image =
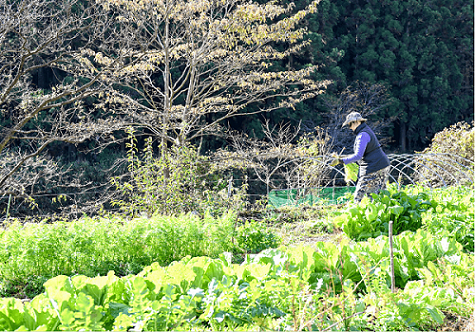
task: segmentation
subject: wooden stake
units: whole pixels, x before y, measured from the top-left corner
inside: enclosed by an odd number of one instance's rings
[[[394,264],[393,245],[393,222],[391,219],[389,222],[389,236],[390,256],[390,264],[391,272],[390,270],[391,280],[391,289],[392,293],[395,293],[395,283]]]

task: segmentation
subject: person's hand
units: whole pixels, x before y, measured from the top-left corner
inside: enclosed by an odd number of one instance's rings
[[[335,153],[334,152],[331,156],[332,160],[330,164],[330,166],[334,167],[341,163],[343,163],[342,159]]]

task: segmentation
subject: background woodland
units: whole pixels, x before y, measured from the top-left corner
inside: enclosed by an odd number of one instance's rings
[[[143,184],[151,173],[160,175],[155,181],[165,187],[175,184],[185,193],[198,187],[200,194],[229,189],[228,181],[233,175],[243,180],[233,186],[243,188],[245,175],[263,180],[264,173],[248,174],[248,170],[264,160],[276,160],[279,156],[318,155],[351,148],[352,134],[340,128],[344,117],[350,110],[360,111],[377,130],[386,151],[411,153],[428,147],[435,134],[456,123],[473,121],[473,3],[459,0],[355,1],[351,0],[291,1],[215,1],[42,0],[28,1],[0,0],[0,127],[0,206],[2,213],[49,215],[53,213],[96,213],[100,209],[116,206],[131,207],[122,199],[140,186],[142,193],[152,193],[155,187]],[[191,165],[197,178],[176,170],[184,167],[171,161],[178,157]],[[148,153],[149,158],[157,158],[154,169],[136,163]],[[253,151],[266,152],[272,155],[260,160]],[[285,145],[298,144],[301,148],[285,150]],[[258,193],[259,189],[250,187],[249,191]],[[187,205],[173,201],[172,206]],[[113,196],[119,191],[124,197]],[[262,171],[268,164],[257,167]]]

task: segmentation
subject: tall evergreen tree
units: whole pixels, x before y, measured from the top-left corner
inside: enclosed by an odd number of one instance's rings
[[[399,143],[402,149],[410,149],[423,147],[437,131],[457,121],[466,120],[473,116],[473,29],[473,3],[457,0],[426,1],[418,0],[390,1],[339,0],[334,2],[339,11],[338,20],[333,24],[332,38],[328,38],[327,50],[340,49],[345,55],[338,64],[347,82],[362,81],[370,83],[381,83],[387,86],[395,101],[382,116],[399,114],[399,119],[395,125],[398,130]],[[315,15],[322,15],[321,10]]]
[[[377,115],[382,118],[399,117],[393,124],[394,131],[389,133],[402,150],[420,149],[427,145],[434,134],[443,128],[458,121],[473,119],[473,3],[460,0],[404,0],[400,1],[386,0],[322,0],[316,13],[307,17],[303,23],[309,30],[308,36],[313,42],[291,65],[296,67],[311,63],[320,65],[319,79],[329,79],[334,82],[328,89],[327,97],[336,97],[349,86],[361,83],[383,85],[388,89],[389,99],[394,101]],[[315,123],[322,124],[325,107],[320,97],[306,102],[299,115],[301,119],[315,119]],[[295,1],[296,9],[306,4],[308,0]]]

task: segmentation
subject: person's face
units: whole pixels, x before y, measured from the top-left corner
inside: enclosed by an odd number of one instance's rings
[[[353,131],[359,126],[360,122],[358,121],[354,121],[350,123],[349,124],[349,128]]]

